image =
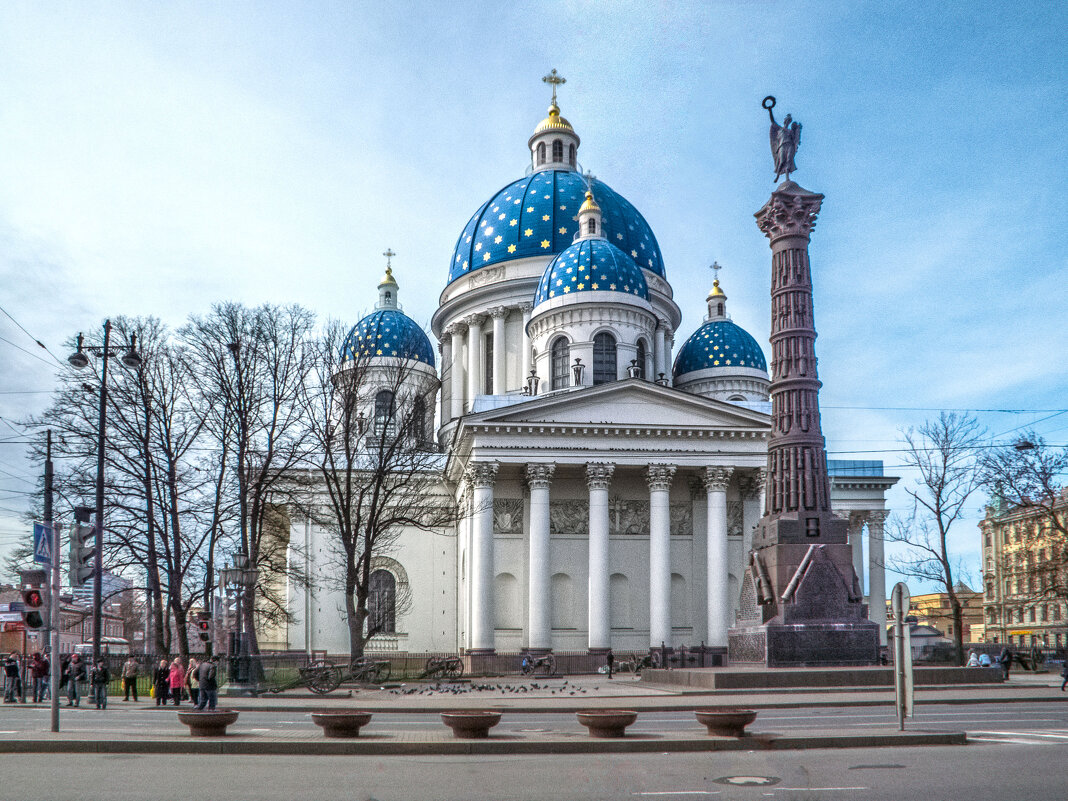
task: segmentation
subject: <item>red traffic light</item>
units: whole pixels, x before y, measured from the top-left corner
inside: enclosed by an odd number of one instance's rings
[[[210,620],[206,620],[202,619],[197,621],[197,626],[198,630],[202,632],[206,632],[210,631],[211,625]]]
[[[40,589],[34,588],[33,589],[25,590],[22,595],[24,604],[27,609],[40,609],[44,604],[44,597]]]

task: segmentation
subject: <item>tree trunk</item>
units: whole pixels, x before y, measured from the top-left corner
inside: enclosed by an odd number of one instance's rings
[[[965,665],[963,643],[963,614],[962,605],[954,593],[951,597],[951,601],[954,636],[954,644],[956,652],[956,660],[958,665],[962,666]]]

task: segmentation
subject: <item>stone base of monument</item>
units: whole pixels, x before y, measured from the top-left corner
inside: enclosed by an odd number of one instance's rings
[[[816,667],[877,665],[879,661],[879,636],[878,625],[869,621],[784,624],[774,623],[730,629],[728,636],[729,663],[762,663],[768,667]]]

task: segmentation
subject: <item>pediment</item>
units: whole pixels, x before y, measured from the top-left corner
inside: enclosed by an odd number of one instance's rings
[[[766,430],[770,427],[770,415],[722,401],[712,400],[641,380],[633,379],[573,391],[538,397],[501,408],[481,412],[465,419],[469,423],[591,425],[625,428],[720,428]]]

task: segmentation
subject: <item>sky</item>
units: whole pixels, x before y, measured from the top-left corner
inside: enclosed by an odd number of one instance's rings
[[[1031,425],[1051,443],[1068,443],[1062,190],[1068,177],[1064,155],[1067,7],[1064,3],[696,2],[381,3],[377,2],[9,2],[0,5],[0,352],[0,552],[26,531],[20,518],[39,467],[25,459],[20,421],[45,407],[59,365],[34,339],[65,361],[67,339],[115,315],[155,315],[174,327],[218,301],[299,303],[328,318],[354,322],[371,308],[389,247],[406,312],[427,327],[445,283],[455,238],[482,201],[525,172],[527,137],[546,112],[550,91],[539,79],[554,67],[566,78],[558,103],[583,140],[578,161],[636,205],[656,233],[683,316],[676,347],[701,323],[716,259],[732,317],[768,349],[770,252],[752,217],[773,189],[765,94],[804,125],[795,181],[827,196],[811,244],[824,431],[830,458],[884,459],[888,473],[903,477],[889,495],[891,510],[906,513],[912,476],[901,469],[900,432],[948,409],[974,412],[996,443]],[[978,588],[980,495],[952,538]]]

